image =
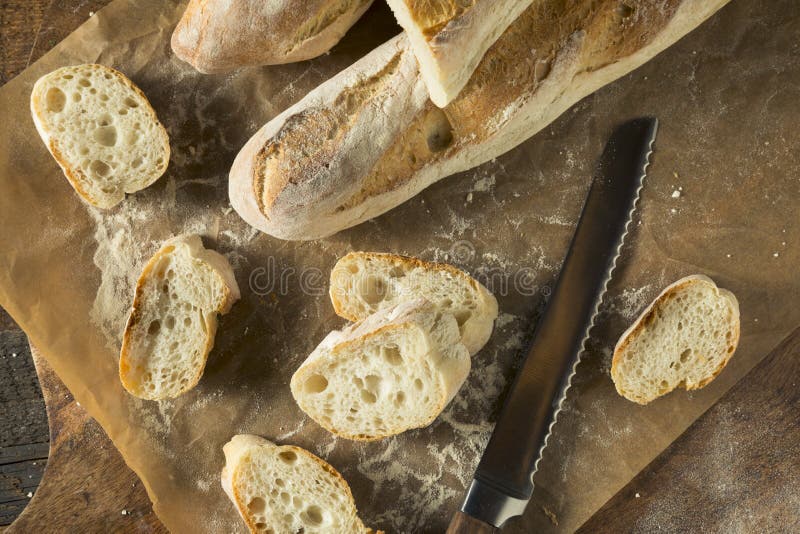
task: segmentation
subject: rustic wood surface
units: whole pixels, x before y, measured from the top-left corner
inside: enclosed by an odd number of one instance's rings
[[[55,530],[63,532],[166,532],[152,511],[148,497],[136,475],[128,468],[101,428],[74,400],[43,358],[32,354],[25,335],[5,312],[0,309],[0,530],[17,519],[4,533],[23,533]],[[54,46],[110,0],[0,0],[0,84],[5,84]]]
[[[767,357],[702,416],[666,450],[617,494],[579,530],[584,533],[619,532],[648,534],[654,532],[800,532],[800,397],[800,328],[797,328]]]

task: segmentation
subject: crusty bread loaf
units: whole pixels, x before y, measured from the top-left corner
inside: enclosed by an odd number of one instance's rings
[[[623,4],[612,0],[567,2],[548,0],[535,2],[508,27],[486,54],[460,95],[447,107],[439,110],[429,99],[404,33],[392,39],[313,91],[261,128],[238,154],[230,173],[229,192],[232,204],[244,220],[260,230],[283,239],[304,240],[325,237],[391,209],[441,178],[470,168],[502,154],[540,130],[580,98],[634,69],[683,36],[720,8],[728,0],[641,0]]]
[[[433,303],[441,310],[454,316],[460,328],[461,341],[472,355],[477,353],[489,339],[498,313],[498,306],[495,297],[480,283],[464,272],[450,265],[427,262],[414,258],[385,253],[352,252],[340,259],[331,272],[329,293],[335,310],[338,315],[352,321],[362,320],[380,310],[397,305],[402,302],[423,298]]]
[[[154,400],[176,397],[194,387],[202,376],[208,354],[213,346],[217,325],[217,314],[227,313],[240,294],[232,269],[226,258],[217,252],[205,249],[198,235],[184,235],[167,240],[146,265],[138,281],[131,311],[124,333],[119,366],[120,377],[124,387],[134,396]]]
[[[355,440],[374,440],[430,424],[455,395],[468,374],[471,365],[468,350],[461,344],[457,322],[453,316],[439,310],[430,302],[420,299],[382,310],[343,330],[331,332],[296,371],[291,380],[291,391],[300,408],[319,424],[338,436]]]
[[[358,517],[354,500],[348,484],[336,470],[326,462],[302,448],[291,446],[278,446],[263,438],[252,435],[236,435],[223,448],[226,462],[221,475],[222,486],[251,532],[265,534],[327,533],[360,534],[369,532]]]
[[[731,292],[717,287],[709,277],[694,275],[679,280],[666,288],[621,337],[614,350],[611,375],[619,394],[637,403],[644,404],[679,387],[689,390],[701,388],[713,380],[723,369],[737,348],[740,332],[740,326],[738,302]]]
[[[323,54],[335,45],[371,4],[373,0],[190,0],[185,13],[174,31],[171,44],[176,55],[203,73],[223,72],[246,66],[281,64],[306,60]]]
[[[42,77],[35,83],[31,96],[31,111],[35,125],[42,139],[75,190],[85,201],[99,208],[111,208],[123,200],[126,193],[132,193],[150,185],[164,173],[169,162],[170,150],[168,136],[144,94],[123,74],[111,68],[94,63],[60,68]]]
[[[427,87],[431,101],[438,107],[444,107],[452,101],[466,84],[480,61],[488,49],[515,19],[530,5],[532,0],[463,0],[459,1],[445,0],[387,0],[398,22],[407,34],[410,44],[419,64],[421,76]]]

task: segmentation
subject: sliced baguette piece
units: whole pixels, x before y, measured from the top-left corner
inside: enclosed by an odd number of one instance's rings
[[[454,316],[459,326],[461,342],[471,354],[477,353],[489,339],[498,313],[497,300],[482,284],[464,272],[450,265],[423,261],[419,259],[386,253],[351,252],[338,261],[331,272],[329,293],[335,310],[338,315],[352,321],[360,321],[380,310],[397,305],[402,302],[423,298],[433,303],[441,310]]]
[[[434,304],[422,298],[382,310],[343,330],[331,332],[320,344],[293,375],[290,385],[293,396],[302,410],[323,427],[338,436],[354,440],[376,440],[430,424],[453,398],[467,376],[470,368],[469,352],[461,343],[457,322],[451,314],[438,310]]]
[[[252,533],[292,534],[333,533],[351,534],[373,532],[366,528],[358,517],[355,503],[349,486],[340,474],[328,463],[302,448],[287,445],[279,446],[261,437],[252,435],[236,435],[223,447],[226,463],[221,474],[221,485]]]
[[[720,373],[734,353],[740,337],[740,322],[738,302],[732,292],[717,287],[713,280],[703,275],[693,275],[678,280],[665,289],[620,338],[615,348],[612,362],[611,375],[619,394],[634,402],[645,404],[679,387],[689,390],[702,388]]]
[[[251,533],[293,534],[298,532],[313,533],[337,532],[346,533],[362,533],[369,532],[358,517],[356,507],[348,484],[336,470],[326,462],[302,448],[291,446],[278,446],[263,438],[252,435],[236,435],[222,448],[227,462],[221,474],[222,487],[236,507]]]
[[[108,209],[120,203],[127,193],[133,193],[149,186],[165,173],[170,157],[170,149],[168,135],[142,91],[120,72],[102,65],[85,64],[60,68],[40,78],[34,85],[30,103],[34,123],[42,139],[76,192],[88,203],[99,208]]]
[[[399,24],[407,33],[411,46],[420,66],[420,72],[428,90],[431,101],[438,107],[445,107],[460,93],[488,49],[517,17],[530,5],[532,0],[387,0]]]
[[[306,60],[323,54],[332,48],[371,5],[372,0],[191,0],[171,39],[172,49],[178,57],[203,73],[220,73],[248,66],[281,64]]]
[[[229,185],[230,202],[243,219],[256,228],[281,239],[298,240],[320,239],[379,215],[405,201],[439,179],[474,167],[501,155],[542,129],[578,100],[636,68],[681,38],[723,6],[729,0],[643,0],[629,5],[609,0],[568,2],[547,0],[532,3],[489,49],[460,95],[443,110],[430,103],[405,33],[395,37],[314,90],[260,129],[239,153],[231,169]]]
[[[136,397],[153,400],[177,397],[195,386],[203,374],[208,354],[213,346],[217,325],[217,314],[226,314],[241,295],[231,267],[226,258],[217,252],[205,249],[198,235],[182,235],[166,241],[146,265],[138,281],[132,307],[124,333],[119,366],[120,379],[126,390]]]

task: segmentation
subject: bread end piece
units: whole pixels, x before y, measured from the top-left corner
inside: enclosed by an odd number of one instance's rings
[[[133,193],[150,185],[166,172],[170,156],[170,147],[167,133],[145,95],[131,80],[115,69],[97,64],[85,64],[60,68],[42,77],[35,83],[31,96],[30,105],[34,124],[44,143],[77,193],[88,203],[98,208],[109,209],[123,200],[126,193]]]
[[[124,333],[119,365],[119,373],[122,384],[129,393],[142,399],[157,400],[176,397],[193,388],[199,381],[203,373],[208,355],[213,346],[218,321],[217,314],[226,314],[241,295],[231,267],[226,258],[217,252],[205,249],[198,235],[182,235],[166,241],[146,265],[137,283],[133,304]]]
[[[674,282],[657,297],[622,335],[615,348],[611,368],[611,375],[618,393],[633,402],[645,404],[679,387],[689,390],[702,388],[719,375],[734,353],[740,337],[740,318],[738,301],[732,292],[717,287],[713,280],[703,275],[691,275]]]
[[[226,462],[221,474],[222,487],[252,533],[275,533],[303,531],[307,534],[329,532],[354,533],[373,532],[366,528],[358,517],[355,503],[350,488],[342,476],[326,462],[302,448],[287,445],[279,446],[261,437],[252,435],[236,435],[223,448]]]
[[[288,0],[266,2],[262,0],[191,0],[172,35],[171,46],[176,56],[191,65],[200,72],[210,74],[227,72],[243,67],[261,65],[275,65],[303,61],[322,55],[332,48],[371,5],[372,0],[304,0],[300,2]]]

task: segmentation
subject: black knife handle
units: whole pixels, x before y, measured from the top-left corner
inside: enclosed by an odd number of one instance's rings
[[[485,523],[468,515],[461,511],[457,511],[452,518],[447,530],[445,534],[493,534],[499,532],[499,529],[487,523]]]

